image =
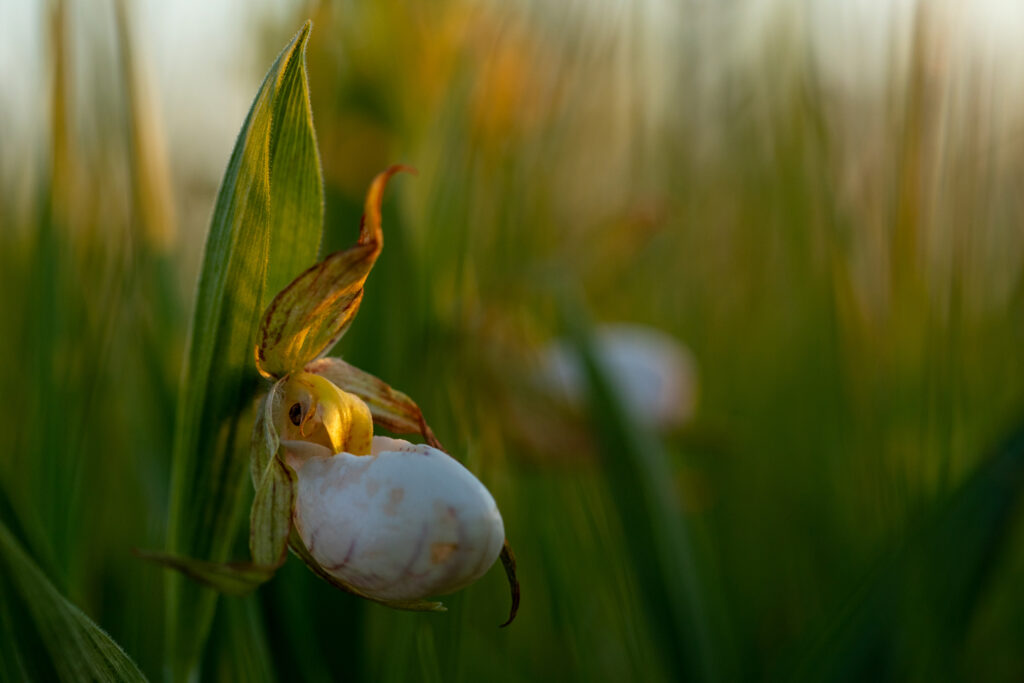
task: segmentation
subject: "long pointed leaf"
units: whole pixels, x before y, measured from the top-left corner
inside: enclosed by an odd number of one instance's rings
[[[566,309],[573,324],[571,331],[589,383],[593,423],[600,440],[600,453],[613,499],[619,502],[619,513],[627,530],[628,545],[648,611],[657,618],[662,650],[679,677],[700,681],[718,680],[722,675],[717,662],[718,657],[706,604],[707,597],[701,586],[692,542],[668,465],[667,455],[658,440],[631,417],[616,394],[595,351],[592,331],[575,309]]]
[[[267,74],[240,133],[219,192],[206,243],[180,391],[174,443],[168,547],[171,553],[218,562],[225,559],[237,530],[245,460],[235,448],[239,416],[249,403],[255,384],[253,341],[269,278],[272,284],[290,279],[315,258],[321,229],[322,193],[306,85],[304,52],[310,29],[308,22],[285,48]],[[172,679],[186,679],[195,669],[213,614],[216,594],[185,583],[179,575],[167,579],[167,657]]]
[[[17,624],[19,631],[34,627],[46,649],[50,662],[61,680],[68,681],[92,680],[99,681],[146,681],[145,677],[123,650],[110,637],[82,612],[59,593],[25,552],[4,524],[0,523],[0,592],[5,594],[0,606],[4,613],[0,618],[5,624],[9,624],[7,600],[11,597],[6,593],[11,590],[21,598],[33,624]],[[4,667],[21,668],[21,662],[7,661]]]

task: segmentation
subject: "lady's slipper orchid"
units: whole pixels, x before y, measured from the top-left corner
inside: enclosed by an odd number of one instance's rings
[[[361,302],[364,283],[382,248],[380,200],[387,180],[404,167],[394,166],[375,178],[368,193],[359,238],[353,247],[330,255],[297,277],[274,298],[264,313],[256,335],[255,366],[264,377],[274,381],[256,416],[251,445],[250,470],[256,491],[250,515],[251,563],[219,564],[158,553],[139,553],[226,592],[242,594],[269,579],[284,561],[289,547],[318,575],[343,590],[399,609],[443,610],[442,604],[424,599],[457,591],[482,576],[500,555],[512,590],[511,622],[518,608],[519,593],[514,561],[494,498],[474,475],[444,452],[414,401],[377,378],[337,358],[323,357],[351,324]],[[427,443],[421,444],[373,435],[374,424],[397,434],[419,434]]]
[[[320,568],[347,589],[379,601],[404,603],[456,591],[480,577],[501,553],[504,536],[502,518],[490,493],[466,468],[433,446],[372,435],[372,415],[362,399],[342,390],[321,375],[302,371],[289,377],[274,395],[271,409],[285,463],[298,478],[292,517],[299,539]],[[336,361],[327,359],[312,367],[328,372]]]
[[[257,565],[281,564],[287,544],[321,577],[349,592],[396,607],[411,609],[440,609],[441,605],[423,599],[460,590],[484,574],[501,554],[513,589],[513,617],[519,600],[512,556],[505,541],[502,518],[490,493],[467,469],[443,452],[416,404],[407,396],[341,360],[322,357],[346,330],[359,308],[365,280],[382,247],[380,200],[387,178],[404,168],[395,166],[378,176],[370,187],[358,243],[349,249],[334,253],[296,278],[268,305],[257,334],[256,364],[262,375],[276,381],[265,398],[254,429],[251,470],[256,491],[252,512],[250,546]],[[396,433],[419,433],[428,443],[422,444],[373,435],[374,423]]]
[[[432,595],[448,594],[464,587],[488,570],[501,551],[504,535],[502,521],[495,502],[478,480],[455,460],[432,446],[376,436],[370,458],[346,453],[310,456],[297,468],[298,486],[293,521],[310,554],[331,576],[369,596],[388,601],[409,601]]]

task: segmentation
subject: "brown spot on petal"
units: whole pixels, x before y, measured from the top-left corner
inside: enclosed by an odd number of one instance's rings
[[[457,544],[449,542],[434,542],[431,547],[431,562],[436,565],[445,562],[457,548]]]
[[[383,507],[384,514],[390,516],[395,516],[398,511],[398,506],[404,498],[404,488],[392,488],[389,493],[388,502]]]

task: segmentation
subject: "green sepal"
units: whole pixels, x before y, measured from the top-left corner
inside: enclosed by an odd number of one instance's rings
[[[295,496],[295,474],[281,458],[280,440],[273,422],[274,411],[279,400],[279,392],[286,379],[282,379],[275,383],[262,402],[253,429],[250,463],[255,492],[250,514],[250,527],[249,546],[253,561],[257,565],[278,567],[285,562]]]
[[[278,567],[244,562],[219,563],[178,556],[160,552],[135,549],[134,554],[142,559],[177,570],[194,580],[216,590],[221,593],[239,596],[248,594],[264,583],[272,578]]]
[[[273,385],[261,402],[255,418],[251,440],[250,455],[250,472],[254,488],[258,490],[267,470],[271,460],[277,453],[280,442],[273,420],[273,415],[280,398],[280,390],[287,378],[282,378]]]
[[[255,494],[250,515],[250,549],[254,562],[259,565],[280,566],[285,561],[289,534],[291,530],[291,521],[292,509],[295,497],[295,476],[291,469],[276,456],[265,471],[262,481]]]

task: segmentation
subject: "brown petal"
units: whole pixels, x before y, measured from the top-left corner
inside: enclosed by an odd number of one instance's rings
[[[301,274],[274,298],[263,315],[257,335],[256,362],[258,370],[267,377],[281,377],[327,352],[345,332],[357,313],[363,294],[363,285],[382,248],[381,201],[384,188],[389,178],[397,172],[411,169],[401,166],[392,166],[375,178],[367,194],[363,219],[357,243],[351,248],[333,253]]]
[[[357,396],[368,405],[375,424],[397,434],[420,434],[428,444],[440,450],[444,450],[427,424],[420,409],[412,399],[403,393],[392,388],[380,379],[353,366],[338,358],[322,358],[306,365],[305,371],[322,376],[343,390]]]

